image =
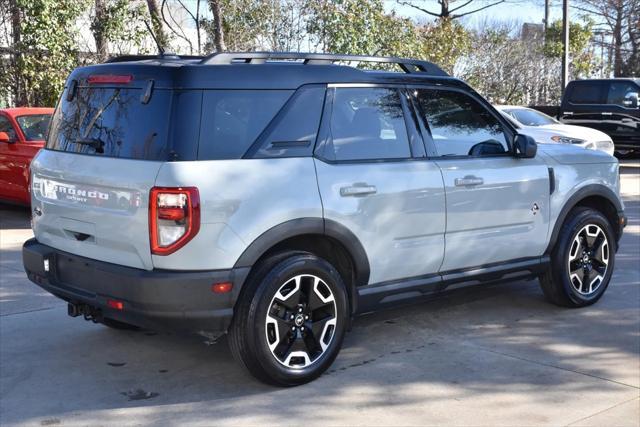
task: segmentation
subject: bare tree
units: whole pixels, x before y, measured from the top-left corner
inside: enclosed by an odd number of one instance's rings
[[[154,37],[158,45],[158,48],[163,51],[168,48],[168,37],[164,30],[159,7],[158,8],[157,0],[146,0],[149,12],[151,19],[152,28]]]
[[[12,42],[12,46],[15,52],[11,60],[14,68],[16,70],[21,59],[21,53],[19,52],[19,48],[21,40],[21,20],[22,18],[19,7],[16,0],[10,0],[9,4],[11,20]],[[13,95],[14,104],[20,106],[23,105],[27,105],[27,96],[24,83],[19,77],[15,76],[14,78]]]
[[[162,0],[161,8],[160,8],[163,21],[166,27],[177,37],[185,41],[189,46],[190,54],[202,54],[202,49],[201,26],[202,22],[201,11],[201,0],[195,0],[196,9],[194,14],[189,7],[187,7],[184,0],[175,0],[175,2],[179,8],[178,10],[184,13],[188,17],[187,20],[192,20],[196,30],[196,48],[194,49],[192,38],[183,31],[184,22],[179,22],[174,4],[174,8],[170,8],[167,0]]]
[[[226,50],[226,45],[225,45],[221,6],[220,4],[220,0],[209,0],[209,7],[213,16],[214,32],[214,46],[217,52],[222,52]]]
[[[486,2],[475,0],[437,0],[435,1],[439,6],[439,11],[428,8],[428,3],[434,3],[433,0],[397,0],[398,4],[408,6],[434,17],[441,19],[457,19],[486,9],[506,2],[506,0],[497,0]],[[469,8],[466,6],[472,6]]]
[[[95,0],[95,13],[91,27],[96,46],[96,51],[99,63],[107,60],[109,55],[108,43],[107,36],[105,32],[106,12],[106,7],[105,0]]]
[[[638,28],[637,20],[640,15],[640,0],[578,0],[578,2],[574,7],[579,10],[587,13],[597,19],[598,26],[605,27],[611,34],[613,49],[614,76],[625,76],[627,69],[626,59],[629,57],[634,57],[633,50],[635,45],[636,53],[635,57],[640,54],[637,51],[640,41],[640,32]]]

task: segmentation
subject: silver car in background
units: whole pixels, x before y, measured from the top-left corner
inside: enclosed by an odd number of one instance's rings
[[[528,135],[534,138],[537,143],[571,144],[589,149],[602,151],[610,155],[614,155],[614,144],[611,138],[603,132],[587,127],[563,124],[551,117],[537,110],[528,107],[505,105],[499,105],[495,107],[502,113],[519,129],[520,133]]]

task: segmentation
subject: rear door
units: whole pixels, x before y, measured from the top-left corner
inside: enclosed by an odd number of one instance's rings
[[[585,126],[600,130],[606,133],[606,127],[603,123],[603,113],[607,89],[607,85],[606,81],[594,80],[587,80],[583,81],[573,81],[569,83],[562,101],[562,107],[559,118],[563,123],[572,125]]]
[[[103,261],[139,268],[152,269],[152,263],[150,251],[148,217],[148,196],[161,166],[165,161],[177,157],[172,147],[169,124],[174,94],[170,89],[155,89],[150,99],[145,96],[145,82],[128,81],[125,77],[106,74],[98,78],[79,79],[75,88],[67,88],[54,115],[46,149],[40,151],[32,163],[33,221],[35,236],[40,242],[65,251]]]
[[[442,261],[444,249],[445,203],[441,173],[437,166],[426,160],[423,143],[420,139],[413,120],[408,112],[403,91],[395,87],[337,85],[328,89],[327,100],[315,162],[325,218],[338,222],[354,233],[365,249],[370,266],[370,284],[436,273]]]
[[[541,158],[525,159],[514,158],[510,153],[511,130],[479,99],[459,90],[436,88],[416,87],[413,92],[420,114],[425,120],[427,128],[425,139],[443,175],[446,198],[446,217],[445,254],[441,272],[480,266],[542,255],[545,249],[549,222],[549,176],[546,164]]]

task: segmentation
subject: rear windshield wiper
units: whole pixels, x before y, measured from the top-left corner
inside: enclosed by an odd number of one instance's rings
[[[77,138],[75,141],[76,144],[86,145],[92,147],[98,153],[103,153],[104,142],[101,140],[97,138]]]

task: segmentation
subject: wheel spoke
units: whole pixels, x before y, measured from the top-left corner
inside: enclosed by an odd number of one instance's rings
[[[290,335],[290,326],[285,320],[275,316],[271,315],[267,318],[266,326],[267,328],[267,337],[269,346],[272,351],[278,351],[278,349],[282,344],[287,342]]]
[[[603,233],[599,232],[597,237],[594,238],[594,242],[590,249],[594,254],[598,252],[600,249],[602,245],[606,240]]]
[[[582,264],[580,260],[573,260],[575,261],[571,261],[569,265],[570,275],[577,274],[583,269]]]

